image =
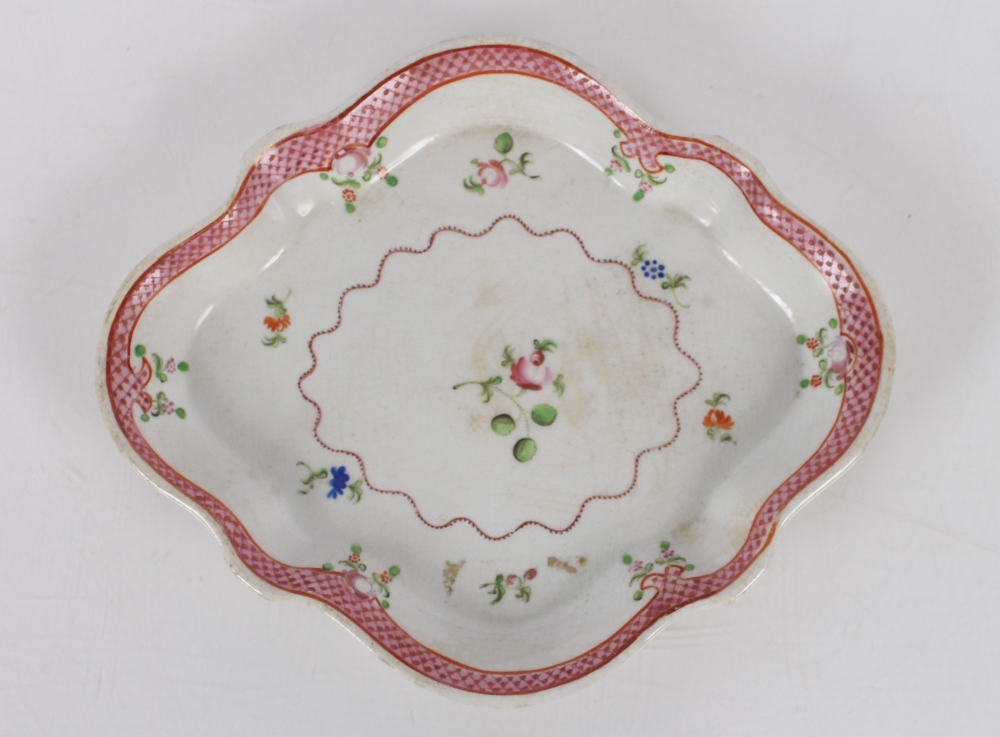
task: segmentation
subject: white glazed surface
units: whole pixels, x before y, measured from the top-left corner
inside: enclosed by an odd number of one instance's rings
[[[840,314],[818,269],[761,221],[734,183],[707,163],[661,156],[667,178],[636,201],[634,172],[606,170],[619,134],[601,111],[566,90],[527,76],[491,74],[453,82],[411,105],[382,132],[381,163],[398,183],[387,187],[376,177],[359,188],[349,207],[330,178],[361,179],[349,155],[328,174],[306,173],[277,188],[256,218],[223,248],[181,274],[143,310],[131,342],[192,366],[162,385],[186,418],[152,417],[134,407],[143,435],[166,464],[228,506],[268,554],[290,566],[348,570],[351,545],[363,547],[368,577],[397,565],[402,573],[391,582],[391,617],[406,632],[441,655],[475,668],[505,672],[543,668],[579,655],[606,641],[645,605],[635,568],[661,554],[689,567],[683,575],[709,574],[736,556],[763,501],[816,451],[833,426],[842,398],[827,387],[801,389],[799,381],[815,372],[816,357],[798,341]],[[566,390],[517,391],[500,359],[506,346],[525,358],[543,338],[557,342],[545,365],[565,375]],[[493,141],[504,132],[512,138],[511,158],[530,151],[524,175],[511,172],[507,186],[469,192],[464,184],[480,159],[500,158]],[[364,459],[363,501],[327,497],[329,477],[340,466],[357,482]],[[266,346],[265,299],[277,296],[291,321],[278,345]],[[560,411],[553,426],[539,427],[513,411],[519,397],[529,406],[542,396]],[[690,279],[671,291],[640,271],[648,259]],[[708,431],[702,422],[718,394],[735,427]],[[539,452],[527,463],[515,461],[510,446],[532,427]],[[507,439],[490,432],[490,419],[500,411],[516,413],[517,430]],[[496,375],[507,393],[483,404],[474,384]],[[303,490],[301,462],[325,475]],[[507,597],[496,601],[495,576],[507,579]]]

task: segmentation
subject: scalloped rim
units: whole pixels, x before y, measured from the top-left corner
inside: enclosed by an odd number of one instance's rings
[[[757,160],[727,140],[716,136],[698,138],[747,166],[768,193],[782,208],[814,230],[848,262],[867,291],[881,334],[881,367],[874,399],[860,431],[840,457],[790,499],[777,513],[766,541],[751,563],[726,587],[705,598],[699,599],[664,613],[611,658],[578,677],[530,693],[492,694],[457,689],[422,674],[378,643],[354,621],[328,603],[276,587],[256,574],[239,556],[222,526],[210,513],[164,479],[132,448],[115,419],[106,379],[109,334],[116,316],[133,284],[166,253],[191,238],[228,212],[239,198],[244,184],[260,156],[287,137],[332,120],[358,105],[367,93],[424,58],[445,52],[481,46],[512,46],[539,51],[563,60],[605,88],[621,104],[657,133],[667,130],[578,57],[559,48],[535,41],[505,37],[467,37],[437,44],[411,55],[382,74],[336,109],[309,122],[283,126],[266,135],[243,156],[239,178],[228,200],[208,217],[156,249],[133,269],[118,291],[106,315],[99,340],[95,375],[100,412],[115,444],[135,470],[160,491],[189,510],[209,528],[221,546],[227,563],[240,579],[259,594],[271,600],[293,600],[325,612],[339,622],[378,657],[416,683],[456,700],[495,706],[520,706],[547,701],[584,687],[629,657],[667,624],[667,618],[710,604],[732,603],[759,578],[771,553],[771,543],[777,531],[808,502],[849,468],[874,437],[889,402],[895,366],[895,340],[888,310],[876,282],[848,249],[803,214],[783,196]]]

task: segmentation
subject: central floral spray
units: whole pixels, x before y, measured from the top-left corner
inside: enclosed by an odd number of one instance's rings
[[[512,345],[506,345],[502,353],[501,368],[510,368],[509,380],[516,388],[504,388],[504,377],[498,374],[484,381],[468,381],[457,384],[453,389],[471,385],[480,387],[479,395],[484,403],[489,403],[496,393],[506,398],[516,409],[517,417],[507,413],[495,415],[491,421],[491,428],[497,435],[508,436],[515,432],[523,420],[525,435],[516,441],[513,447],[514,458],[521,463],[531,460],[537,452],[537,443],[531,436],[532,424],[543,427],[551,426],[558,418],[558,410],[550,404],[540,403],[532,405],[530,411],[522,404],[522,398],[529,392],[539,392],[550,386],[556,397],[562,397],[565,390],[564,374],[554,372],[547,362],[547,354],[555,354],[558,344],[550,339],[536,340],[532,341],[534,349],[529,355],[516,356]]]

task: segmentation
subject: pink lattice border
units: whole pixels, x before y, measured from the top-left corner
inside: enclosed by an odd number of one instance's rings
[[[774,199],[751,168],[720,148],[695,139],[667,135],[649,127],[599,83],[578,68],[549,53],[525,47],[496,44],[456,48],[422,58],[384,80],[350,108],[332,120],[300,130],[274,144],[257,157],[228,209],[209,225],[162,255],[128,286],[108,328],[104,381],[111,410],[119,431],[135,455],[178,492],[202,508],[218,524],[238,558],[255,575],[275,588],[321,601],[349,619],[384,650],[423,677],[452,688],[486,695],[526,695],[564,685],[590,674],[622,653],[662,617],[688,604],[717,594],[745,573],[769,543],[781,512],[798,493],[834,466],[859,438],[873,409],[882,377],[885,341],[871,294],[849,259],[811,225]],[[708,162],[738,185],[759,218],[811,262],[825,278],[837,303],[842,330],[852,336],[858,348],[856,365],[848,381],[837,420],[821,447],[764,502],[754,519],[747,540],[731,561],[711,574],[684,579],[675,568],[646,582],[659,590],[640,611],[610,638],[583,654],[550,667],[527,671],[492,672],[465,666],[425,647],[405,632],[375,602],[355,596],[339,577],[321,570],[289,566],[267,555],[227,506],[171,468],[143,438],[131,410],[142,394],[142,380],[130,367],[131,334],[143,310],[164,286],[195,264],[233,239],[257,214],[273,191],[293,177],[330,168],[334,153],[350,142],[370,145],[390,122],[417,99],[446,84],[476,75],[495,73],[522,74],[559,85],[598,107],[624,133],[623,154],[638,157],[645,170],[659,172],[658,154]]]

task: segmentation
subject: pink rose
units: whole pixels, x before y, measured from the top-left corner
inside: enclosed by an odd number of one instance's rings
[[[537,574],[537,569],[532,568],[525,571],[524,578],[527,580],[531,580],[535,578]]]
[[[537,351],[532,356],[530,361],[523,356],[512,366],[510,378],[516,384],[523,389],[536,391],[540,390],[551,382],[553,378],[553,372],[548,367],[543,365],[544,355]],[[537,360],[539,355],[542,360]]]
[[[504,581],[505,585],[509,586],[513,584],[516,578],[517,577],[513,574],[509,574]]]
[[[356,172],[367,167],[371,152],[371,148],[355,145],[349,145],[339,150],[335,156],[332,167],[333,172],[339,177],[347,176],[352,178]]]
[[[375,588],[372,582],[365,576],[358,571],[354,570],[349,570],[342,573],[342,579],[352,590],[357,595],[364,598],[373,598],[375,595]]]
[[[843,335],[839,335],[830,342],[827,351],[827,355],[829,359],[829,370],[835,375],[838,380],[843,381],[853,368],[856,357],[857,350],[853,340]]]
[[[629,566],[628,570],[631,572],[636,572],[642,569],[644,564],[642,561],[635,561]]]
[[[504,188],[508,181],[508,176],[502,164],[494,159],[487,162],[481,162],[478,164],[477,173],[481,181],[481,185],[488,187],[497,187]]]

